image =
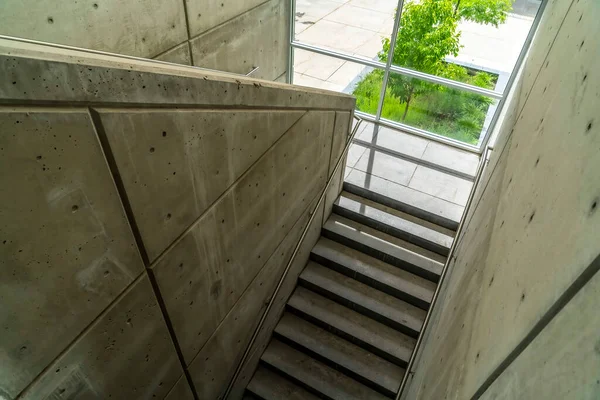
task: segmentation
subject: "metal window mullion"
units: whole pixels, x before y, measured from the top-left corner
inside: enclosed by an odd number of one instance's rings
[[[289,36],[290,34],[289,41],[289,45],[288,68],[287,67],[288,74],[288,83],[293,84],[294,66],[294,49],[292,45],[294,41],[295,37],[295,18],[296,0],[290,0],[290,13],[289,17],[290,19]]]
[[[527,54],[540,21],[548,1],[546,0],[542,0],[539,8],[536,14],[536,16],[528,33],[527,39],[524,43],[518,58],[512,71],[506,86],[504,90],[502,99],[499,102],[496,110],[488,128],[479,146],[481,152],[486,148],[497,123],[507,98],[513,85],[519,70]]]
[[[311,52],[340,59],[367,66],[380,69],[385,69],[386,64],[378,61],[358,57],[318,47],[318,46],[309,45],[301,42],[293,41],[291,44],[292,47]]]
[[[382,112],[390,71],[392,63],[395,46],[401,18],[404,0],[398,0],[398,4],[395,17],[393,29],[391,34],[389,50],[388,51],[387,60],[381,87],[380,97],[376,114],[375,118],[377,123],[380,120]]]
[[[502,99],[502,93],[486,89],[456,81],[401,67],[390,65],[390,71],[422,80],[473,93],[486,96],[491,98],[498,99]],[[305,43],[294,41],[291,44],[292,47],[319,54],[379,69],[386,70],[387,64],[379,61],[362,58],[327,49],[321,48],[317,46],[305,44]]]
[[[442,85],[456,89],[473,93],[496,99],[502,99],[504,93],[487,89],[453,80],[428,74],[421,72],[394,65],[390,67],[390,71],[433,83]]]

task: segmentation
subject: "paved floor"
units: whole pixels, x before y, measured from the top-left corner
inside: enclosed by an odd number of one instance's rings
[[[391,35],[394,13],[398,0],[296,0],[296,40],[305,43],[374,60],[382,47],[382,39]],[[508,16],[506,23],[496,28],[490,25],[484,25],[467,22],[460,23],[462,49],[457,58],[448,58],[457,63],[500,74],[496,90],[503,90],[526,38],[540,0],[517,0],[514,5],[513,13]],[[316,87],[350,93],[353,89],[358,77],[367,73],[371,70],[355,64],[300,50],[295,53],[294,69],[294,84]]]
[[[374,135],[374,124],[364,124],[356,137],[358,142],[352,145],[348,154],[344,180],[368,188],[376,187],[389,193],[389,197],[400,200],[406,196],[418,197],[425,208],[429,204],[446,209],[455,218],[459,220],[473,184],[473,179],[466,176],[474,177],[479,161],[478,155],[429,140],[387,128],[380,127],[376,135]],[[381,150],[366,146],[367,141],[386,150]]]

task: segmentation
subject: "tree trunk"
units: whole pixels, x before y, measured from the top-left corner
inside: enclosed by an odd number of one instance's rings
[[[459,8],[461,0],[457,0],[456,7],[455,5],[454,15],[456,16],[458,13]]]
[[[402,118],[402,122],[404,122],[406,118],[414,90],[414,86],[412,86],[409,92],[407,99],[404,113]]]

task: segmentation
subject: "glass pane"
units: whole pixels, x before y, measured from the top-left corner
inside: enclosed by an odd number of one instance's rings
[[[377,53],[381,50],[383,37],[390,37],[393,25],[394,12],[398,0],[297,0],[295,14],[295,39],[300,42],[336,51],[373,59],[377,57]]]
[[[480,95],[458,90],[393,73],[391,73],[389,79],[381,117],[473,145],[478,145],[489,125],[497,106],[497,102],[493,99]]]
[[[393,60],[394,65],[427,73],[502,92],[514,67],[542,0],[459,0],[405,0]],[[387,41],[382,47],[386,51],[379,57],[385,62],[389,45]]]
[[[299,49],[294,49],[294,75],[293,84],[329,90],[350,94],[357,96],[357,109],[361,111],[375,115],[380,94],[383,72],[363,65]],[[379,78],[366,78],[375,75]]]

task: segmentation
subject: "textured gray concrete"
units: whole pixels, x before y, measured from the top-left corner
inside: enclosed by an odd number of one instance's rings
[[[439,398],[450,392],[455,399],[469,398],[492,382],[484,398],[591,398],[598,396],[597,376],[593,378],[589,372],[598,369],[597,337],[589,333],[597,324],[587,307],[598,300],[596,282],[582,280],[599,251],[598,230],[600,215],[597,211],[600,161],[597,109],[600,79],[593,69],[599,62],[598,46],[600,9],[594,1],[550,1],[522,74],[521,92],[512,99],[518,104],[512,123],[503,125],[490,164],[492,170],[488,173],[479,199],[458,246],[450,275],[440,298],[442,305],[434,312],[432,328],[425,340],[406,398]],[[580,292],[532,341],[529,335],[565,293],[575,293]],[[524,351],[515,359],[508,355],[525,347]],[[502,372],[500,378],[493,383],[496,372]],[[507,370],[497,369],[500,365],[508,365]],[[438,377],[432,386],[430,376]]]
[[[187,41],[169,50],[156,57],[157,60],[186,65],[192,65],[190,47]]]
[[[287,19],[290,3],[279,0],[271,0],[227,22],[215,29],[202,34],[190,41],[195,65],[202,67],[226,71],[245,75],[256,67],[260,68],[251,75],[258,79],[274,80],[287,71],[289,25]]]
[[[194,224],[192,228],[165,253],[152,267],[184,356],[187,363],[191,361],[253,279],[314,196],[324,187],[331,144],[331,133],[333,129],[334,112],[311,112],[307,114],[255,164]],[[212,304],[210,310],[206,310],[206,304]]]
[[[315,89],[288,87],[281,84],[199,70],[190,67],[155,63],[78,52],[37,45],[27,45],[0,38],[0,78],[3,83],[0,87],[0,99],[7,103],[39,101],[45,102],[58,100],[84,105],[103,103],[136,106],[141,104],[165,107],[179,105],[246,107],[320,109],[350,110],[354,107],[355,101],[351,96],[336,94]],[[44,58],[40,62],[32,58]]]
[[[24,394],[23,399],[61,398],[163,398],[183,372],[148,278],[145,273],[133,285],[121,295],[117,301],[56,360]]]
[[[271,309],[265,320],[263,326],[258,333],[255,343],[251,349],[248,357],[246,361],[242,366],[239,376],[234,382],[230,396],[231,399],[241,399],[247,386],[251,379],[256,369],[260,359],[269,342],[273,330],[277,324],[284,310],[287,301],[295,287],[298,276],[304,268],[309,258],[311,249],[317,241],[320,235],[322,223],[323,207],[324,202],[320,208],[315,211],[316,215],[308,229],[304,242],[302,243],[286,277],[284,280]]]
[[[290,259],[302,232],[307,225],[310,215],[309,211],[313,211],[316,204],[316,198],[308,207],[273,253],[267,262],[222,322],[191,363],[189,369],[198,391],[198,396],[203,399],[216,399],[226,387],[232,377],[245,349],[260,318],[264,312],[282,273]]]
[[[339,159],[347,142],[350,131],[352,113],[344,112],[336,112],[336,117],[333,136],[331,156],[329,164],[329,171],[328,176],[331,176],[335,167],[336,163]]]
[[[3,107],[0,111],[0,235],[0,317],[2,351],[0,355],[0,391],[14,397],[85,328],[144,269],[115,186],[88,113],[84,110],[25,108],[14,109]]]
[[[183,374],[169,392],[165,398],[165,400],[194,400],[194,396],[186,378]]]
[[[140,61],[0,40],[0,125],[3,133],[0,137],[0,194],[0,298],[7,307],[0,309],[0,362],[7,367],[0,374],[0,393],[7,398],[95,397],[157,398],[190,396],[181,372],[210,337],[220,340],[224,331],[214,332],[244,292],[251,293],[237,311],[263,307],[262,288],[273,284],[276,274],[263,273],[264,282],[257,278],[278,247],[297,221],[308,218],[309,206],[324,188],[328,171],[336,110],[350,112],[355,102],[350,97],[222,74],[208,73],[189,67]],[[174,343],[184,349],[185,365],[176,356]],[[146,245],[152,231],[159,239],[154,247]],[[152,265],[147,255],[156,256],[165,248],[169,249]],[[167,326],[172,322],[177,335],[171,337]],[[237,332],[249,332],[252,326],[242,325]],[[167,313],[162,313],[157,300],[164,301]],[[226,376],[217,374],[214,381],[223,382]],[[317,235],[323,210],[318,210]],[[139,189],[137,181],[144,182],[149,188]],[[166,220],[174,225],[167,233]]]
[[[122,172],[121,177],[148,255],[151,262],[203,214],[207,208],[304,115],[306,111],[227,111],[162,110],[120,111],[99,110],[99,114],[118,167]]]
[[[0,34],[148,58],[189,65],[193,57],[196,65],[218,70],[245,74],[253,68],[249,65],[261,67],[255,77],[274,81],[287,71],[288,58],[289,2],[282,0],[257,0],[235,1],[209,0],[95,0],[88,2],[56,2],[49,0],[38,1],[34,8],[19,0],[7,0],[0,3]],[[194,43],[192,55],[189,48],[189,42]]]
[[[122,54],[151,58],[186,40],[187,38],[185,15],[181,0],[97,0],[85,2],[67,2],[47,0],[36,1],[34,6],[30,3],[17,0],[3,0],[0,4],[0,34],[105,51]]]
[[[218,26],[264,3],[270,1],[262,0],[228,1],[218,0],[185,0],[188,16],[188,23],[191,37],[194,37]]]

